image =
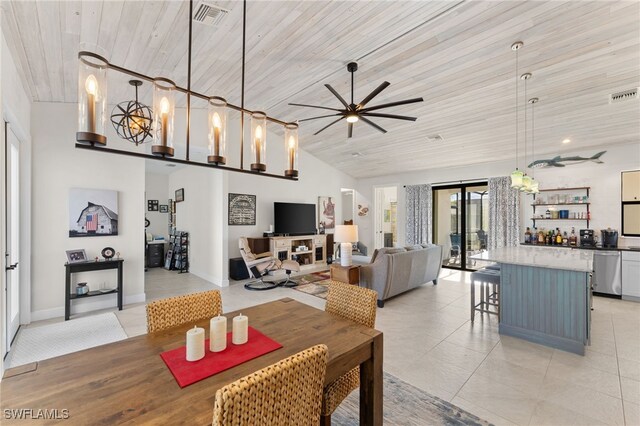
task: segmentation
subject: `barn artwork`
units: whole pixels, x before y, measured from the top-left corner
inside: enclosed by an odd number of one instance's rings
[[[69,237],[85,237],[118,235],[118,191],[106,190],[71,188],[69,198]]]

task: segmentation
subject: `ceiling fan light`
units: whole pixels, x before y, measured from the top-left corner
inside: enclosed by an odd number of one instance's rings
[[[359,119],[358,115],[354,113],[353,113],[346,115],[346,121],[349,123],[356,123]]]

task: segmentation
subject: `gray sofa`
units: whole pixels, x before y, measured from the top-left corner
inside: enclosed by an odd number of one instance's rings
[[[431,281],[436,284],[441,269],[443,250],[442,246],[424,244],[401,248],[384,248],[376,250],[372,257],[371,263],[360,266],[360,286],[378,291],[378,306],[382,308],[385,300]]]

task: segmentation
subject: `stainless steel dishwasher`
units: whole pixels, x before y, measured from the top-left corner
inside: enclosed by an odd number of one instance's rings
[[[593,293],[608,296],[621,296],[622,292],[621,283],[621,256],[619,251],[605,251],[595,250],[594,256]]]

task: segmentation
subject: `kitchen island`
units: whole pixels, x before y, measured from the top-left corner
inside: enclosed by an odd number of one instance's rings
[[[554,249],[539,247],[524,247],[520,246],[491,250],[470,257],[475,260],[500,263],[500,283],[499,298],[500,310],[499,333],[520,338],[548,346],[583,355],[590,338],[591,306],[591,275],[593,268],[593,253],[589,251]]]

